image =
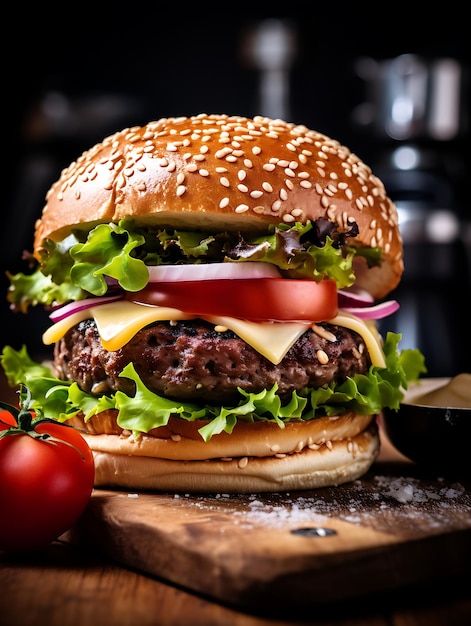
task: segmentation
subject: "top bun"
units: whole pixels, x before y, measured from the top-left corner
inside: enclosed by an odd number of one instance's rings
[[[383,184],[355,154],[335,140],[303,126],[262,117],[248,118],[236,116],[202,114],[194,117],[164,118],[141,127],[127,128],[107,138],[84,153],[64,171],[48,192],[42,216],[36,223],[34,250],[38,255],[46,237],[58,242],[78,226],[89,228],[101,222],[116,222],[130,215],[142,223],[215,232],[220,230],[263,231],[271,224],[303,222],[324,216],[343,230],[353,221],[359,225],[359,236],[348,240],[353,246],[380,247],[384,253],[381,266],[368,269],[362,259],[356,269],[358,286],[365,288],[376,298],[383,297],[396,287],[403,273],[403,251],[396,208],[387,195]]]

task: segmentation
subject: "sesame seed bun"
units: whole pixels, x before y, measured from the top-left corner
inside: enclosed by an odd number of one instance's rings
[[[263,422],[255,423],[237,422],[232,433],[220,433],[205,443],[197,431],[204,423],[186,422],[177,418],[170,418],[168,425],[154,430],[135,439],[129,431],[118,428],[112,411],[107,411],[85,423],[79,416],[69,422],[85,431],[83,435],[93,450],[95,459],[95,486],[100,487],[216,493],[249,493],[297,490],[339,485],[356,479],[368,471],[379,451],[378,427],[374,418],[350,413],[341,416],[321,418],[305,422],[298,421],[288,422],[282,430],[274,423]]]
[[[381,247],[383,255],[382,265],[368,269],[362,257],[358,260],[356,285],[366,289],[376,298],[384,297],[398,285],[403,272],[403,252],[396,209],[386,193],[383,184],[361,160],[346,147],[320,133],[292,123],[260,117],[252,119],[234,116],[204,114],[188,118],[164,118],[141,127],[128,128],[109,137],[83,154],[65,170],[49,191],[42,216],[36,223],[34,250],[38,257],[46,237],[58,242],[79,225],[88,228],[102,222],[113,222],[131,216],[140,222],[177,228],[188,227],[213,231],[238,230],[245,232],[263,232],[269,224],[301,222],[325,217],[343,229],[354,220],[359,228],[359,235],[350,241],[351,245]]]
[[[348,245],[382,249],[382,264],[369,268],[362,253],[355,257],[356,286],[367,290],[375,298],[382,298],[397,286],[403,272],[403,252],[396,209],[379,180],[357,156],[338,142],[304,126],[261,117],[249,118],[223,115],[200,115],[188,118],[166,118],[116,133],[81,155],[49,190],[43,213],[35,228],[34,252],[39,262],[47,239],[59,242],[77,229],[87,231],[101,223],[115,223],[131,217],[138,225],[210,233],[239,232],[250,235],[269,233],[271,225],[304,223],[324,218],[336,225],[336,230],[348,234]],[[85,421],[79,412],[68,421],[83,432],[96,458],[96,487],[212,492],[266,492],[316,488],[353,481],[369,469],[380,447],[375,415],[359,415],[349,412],[331,418],[304,412],[305,419],[264,420],[257,415],[253,422],[237,419],[232,431],[214,434],[205,442],[199,431],[207,422],[203,419],[192,421],[170,416],[168,424],[137,436],[117,426],[117,410],[103,411]],[[366,373],[372,359],[362,350],[367,348],[360,333],[350,329],[335,335],[329,332],[323,339],[332,344],[331,360],[324,350],[300,350],[277,367],[276,377],[292,380],[293,360],[298,368],[313,371],[307,389],[327,385],[324,375],[337,384],[349,377],[351,372]],[[239,338],[222,338],[223,326],[217,330],[218,337],[207,339],[205,329],[190,328],[195,343],[183,349],[184,322],[174,322],[179,349],[190,354],[189,366],[176,367],[196,373],[196,378],[183,381],[173,397],[168,384],[161,393],[173,403],[182,403],[183,393],[208,383],[208,372],[214,370],[214,378],[232,378],[224,389],[224,395],[238,375]],[[84,323],[80,330],[70,329],[72,340],[56,343],[55,362],[60,377],[84,384],[85,379],[107,385],[113,377],[114,366],[122,373],[124,348],[117,349],[112,359],[104,346],[93,343],[96,322]],[[142,327],[127,343],[137,372],[150,369],[153,351],[161,350],[155,334],[151,338]],[[261,363],[256,392],[273,387],[257,353],[240,359],[242,381]],[[160,381],[168,374],[168,356],[176,343],[165,342],[166,357],[160,357],[151,374]],[[232,365],[231,375],[217,373],[216,358]],[[231,407],[230,394],[217,397],[217,405]],[[80,350],[79,359],[72,359],[69,341]],[[298,380],[288,383],[293,392]],[[212,341],[210,357],[206,341]],[[200,406],[200,395],[192,398]]]

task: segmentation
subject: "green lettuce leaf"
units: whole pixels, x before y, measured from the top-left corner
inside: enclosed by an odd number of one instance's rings
[[[128,364],[120,375],[135,383],[135,394],[131,397],[119,391],[109,396],[94,396],[80,390],[76,383],[59,380],[53,376],[47,366],[35,363],[29,356],[25,346],[18,351],[7,345],[3,350],[0,361],[10,385],[15,386],[24,383],[31,392],[32,408],[38,407],[47,416],[64,422],[79,412],[83,412],[86,420],[105,409],[115,409],[119,411],[117,424],[138,434],[166,424],[172,415],[188,421],[205,420],[199,431],[204,440],[224,431],[230,433],[238,420],[276,422],[281,428],[292,419],[309,420],[324,415],[338,415],[350,410],[362,414],[378,414],[383,407],[398,408],[408,384],[426,371],[423,355],[417,350],[405,350],[399,353],[398,346],[401,336],[393,333],[387,333],[384,345],[386,368],[371,366],[367,374],[354,376],[339,384],[334,384],[318,389],[306,389],[293,393],[288,401],[283,403],[277,393],[277,385],[254,394],[240,390],[240,401],[230,406],[219,406],[177,402],[162,397],[150,391],[141,381],[132,364]]]
[[[346,244],[349,233],[339,233],[328,220],[317,220],[313,223],[291,225],[281,224],[262,236],[250,236],[240,233],[223,233],[213,234],[138,226],[129,217],[117,223],[100,224],[86,233],[77,230],[60,242],[45,240],[40,262],[31,276],[20,274],[9,276],[11,286],[8,298],[14,309],[25,313],[29,306],[59,304],[72,300],[79,300],[91,295],[102,296],[108,291],[110,279],[126,291],[135,292],[145,287],[149,277],[147,265],[219,262],[229,260],[238,262],[251,261],[263,261],[276,265],[286,278],[301,278],[319,281],[326,277],[335,280],[339,289],[353,284],[355,277],[352,267],[353,256],[367,252]],[[370,249],[368,253],[368,264],[380,263],[380,249]]]
[[[43,305],[47,306],[51,305],[55,302],[63,302],[72,301],[83,299],[86,295],[81,288],[69,282],[64,282],[60,284],[54,283],[50,277],[43,274],[38,266],[33,273],[28,275],[20,272],[14,275],[7,272],[7,277],[10,283],[7,299],[15,311],[23,313],[27,313],[28,308],[31,306]]]

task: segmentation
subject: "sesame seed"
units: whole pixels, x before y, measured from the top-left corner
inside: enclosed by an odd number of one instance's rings
[[[249,195],[253,198],[256,199],[262,196],[263,194],[263,192],[259,190],[252,190]]]
[[[247,174],[245,170],[239,170],[237,174],[239,180],[242,181],[245,179]]]
[[[316,324],[312,324],[311,327],[314,332],[320,337],[325,339],[330,342],[334,342],[338,340],[337,339],[335,335],[323,327]]]
[[[179,198],[180,197],[186,192],[186,186],[182,185],[180,185],[177,187],[176,194]]]
[[[238,462],[238,466],[240,469],[244,469],[248,464],[249,460],[248,461],[248,457],[242,457]]]
[[[227,197],[223,197],[225,198],[222,198],[219,204],[220,209],[221,208],[225,208],[229,203],[229,198]]]
[[[180,172],[177,176],[177,185],[181,185],[183,182],[185,178],[185,176],[183,172]]]
[[[246,185],[242,184],[238,184],[237,186],[238,190],[244,193],[247,193],[248,191],[248,187]]]
[[[266,182],[263,182],[262,185],[263,190],[269,193],[273,192],[273,188],[270,183]]]
[[[319,362],[324,365],[328,363],[329,362],[329,358],[327,354],[324,350],[319,349],[318,351],[317,349],[316,355]]]
[[[352,348],[352,353],[357,360],[361,359],[361,355],[362,356],[358,349],[354,346]]]
[[[249,206],[245,204],[240,204],[235,208],[235,212],[241,214],[239,213],[244,213],[249,210]]]
[[[229,180],[225,177],[221,177],[220,179],[220,183],[224,186],[226,187],[230,187],[230,184]]]
[[[263,169],[266,171],[273,171],[275,169],[275,165],[271,163],[267,163],[263,165]]]
[[[232,149],[228,147],[218,150],[215,154],[216,158],[221,159],[219,158],[223,158],[232,152]]]

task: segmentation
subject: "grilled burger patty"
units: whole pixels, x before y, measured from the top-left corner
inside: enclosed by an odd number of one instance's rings
[[[343,327],[320,323],[302,335],[292,347],[280,364],[274,365],[231,331],[216,331],[213,325],[198,319],[189,321],[154,323],[139,331],[131,341],[117,351],[108,352],[101,345],[99,335],[94,320],[86,320],[69,330],[55,346],[54,361],[57,376],[62,379],[76,381],[82,390],[95,394],[109,394],[119,390],[132,394],[134,383],[118,376],[125,366],[131,361],[146,387],[158,394],[182,401],[202,401],[206,403],[225,403],[238,397],[237,387],[256,393],[277,383],[279,395],[283,396],[306,387],[319,387],[368,370],[370,361],[361,336]]]

